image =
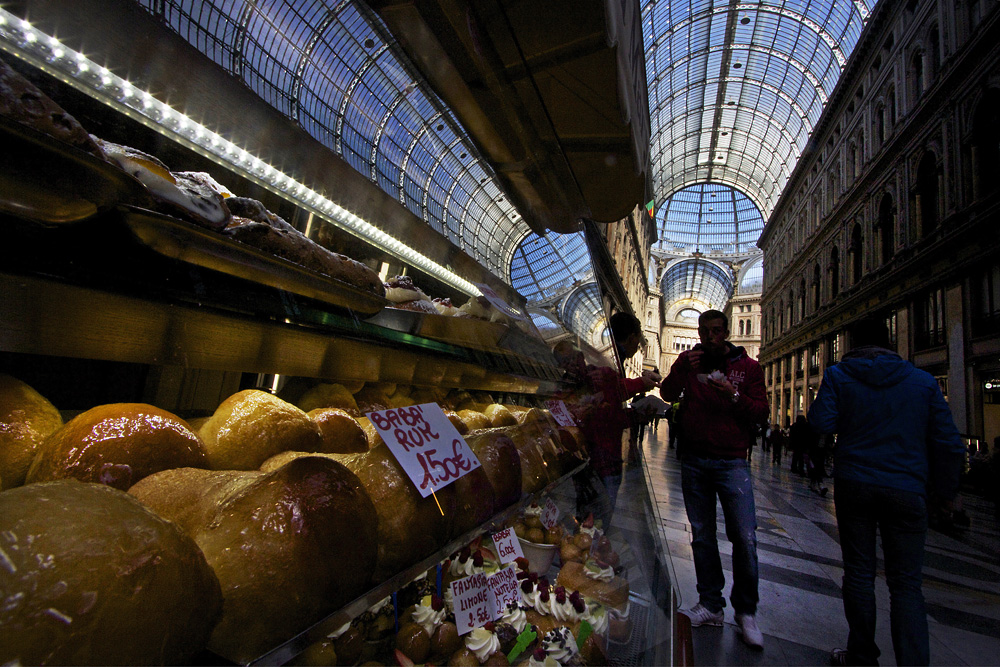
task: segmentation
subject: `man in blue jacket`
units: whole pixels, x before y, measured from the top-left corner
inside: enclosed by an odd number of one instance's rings
[[[880,652],[875,642],[876,604],[874,585],[876,570],[876,527],[881,534],[887,584],[891,593],[890,628],[897,664],[925,665],[929,663],[928,628],[922,592],[922,565],[928,518],[927,501],[929,484],[937,495],[949,502],[957,495],[965,451],[948,406],[935,379],[891,351],[885,322],[869,319],[858,322],[851,330],[851,349],[838,364],[826,369],[819,391],[808,412],[808,420],[820,434],[838,433],[834,454],[835,504],[844,567],[843,598],[849,633],[847,648],[831,652],[831,665],[877,665]]]

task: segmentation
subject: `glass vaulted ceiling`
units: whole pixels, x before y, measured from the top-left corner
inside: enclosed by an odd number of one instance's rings
[[[491,167],[480,158],[466,133],[446,107],[410,69],[385,27],[364,4],[350,0],[269,0],[265,2],[230,0],[137,0],[143,6],[217,64],[245,82],[262,99],[294,121],[415,214],[500,278],[508,281],[513,239],[521,239],[530,230],[496,184]]]
[[[651,126],[651,153],[654,199],[658,207],[677,190],[697,183],[727,184],[743,193],[756,205],[764,219],[768,218],[861,33],[876,0],[766,0],[746,3],[735,0],[642,0]]]
[[[716,184],[702,184],[685,188],[673,194],[656,212],[658,239],[655,249],[674,253],[735,254],[753,251],[764,226],[764,222],[758,209],[746,195],[728,186]]]

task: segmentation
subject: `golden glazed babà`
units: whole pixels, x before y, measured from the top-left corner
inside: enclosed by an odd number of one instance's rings
[[[218,580],[195,542],[175,525],[154,514],[129,495],[104,485],[67,480],[32,484],[0,493],[0,554],[4,554],[0,572],[0,589],[5,604],[0,605],[0,664],[111,665],[161,665],[188,664],[193,656],[203,649],[223,607]]]
[[[422,497],[386,445],[382,443],[361,454],[322,454],[342,463],[358,477],[373,502],[378,515],[378,556],[374,576],[377,581],[384,580],[442,546],[450,536],[456,505],[456,492],[453,484],[436,491],[437,503],[433,497]],[[292,459],[304,456],[302,452],[284,452],[265,462],[261,470],[269,470]]]
[[[27,384],[9,375],[0,374],[0,489],[12,488],[23,484],[28,470],[40,445],[46,437],[63,425],[63,421],[58,410],[44,397]]]
[[[70,478],[104,484],[123,490],[145,477],[158,471],[180,467],[207,467],[208,461],[203,443],[185,421],[171,413],[151,405],[139,403],[117,403],[97,406],[79,415],[51,434],[38,450],[26,477],[28,483]]]
[[[317,452],[323,447],[318,425],[301,409],[265,391],[248,389],[236,393],[226,399],[199,431],[208,455],[209,467],[218,470],[256,470],[269,457],[286,450]]]
[[[245,664],[301,631],[362,593],[369,586],[376,555],[377,516],[375,509],[356,476],[326,455],[298,457],[270,473],[255,471],[209,471],[190,468],[166,471],[146,478],[129,491],[161,516],[177,523],[198,544],[219,579],[225,603],[224,612],[209,641],[209,648],[225,658]]]

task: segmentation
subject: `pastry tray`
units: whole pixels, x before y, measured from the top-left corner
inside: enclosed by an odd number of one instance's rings
[[[0,117],[0,143],[5,147],[0,153],[0,212],[41,224],[54,225],[79,222],[120,204],[149,205],[149,197],[143,185],[118,167],[84,151],[10,119]]]
[[[379,313],[388,302],[385,298],[330,277],[319,274],[299,265],[246,244],[225,237],[215,232],[169,216],[132,206],[118,206],[117,212],[136,240],[157,254],[322,302],[330,306],[346,309],[365,317]]]

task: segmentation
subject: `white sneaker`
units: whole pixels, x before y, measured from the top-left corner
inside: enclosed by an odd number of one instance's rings
[[[751,647],[758,649],[763,649],[763,636],[757,624],[753,614],[737,614],[735,618],[742,640]]]
[[[700,602],[690,609],[683,612],[690,619],[692,627],[699,627],[704,625],[713,626],[722,626],[724,619],[724,613],[721,609],[719,612],[712,612],[705,608]]]

